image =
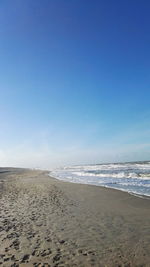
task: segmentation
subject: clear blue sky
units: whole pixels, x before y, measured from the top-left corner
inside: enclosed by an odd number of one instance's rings
[[[19,166],[49,168],[62,165],[136,160],[150,160],[150,16],[150,2],[138,0],[115,1],[107,0],[96,1],[80,0],[28,0],[24,1],[14,0],[2,0],[0,4],[0,166]]]

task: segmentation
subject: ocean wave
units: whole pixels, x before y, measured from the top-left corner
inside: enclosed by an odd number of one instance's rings
[[[57,169],[50,174],[60,180],[83,184],[87,184],[103,186],[118,189],[124,191],[131,192],[137,194],[141,194],[149,196],[150,194],[150,162],[143,162],[139,163],[135,162],[135,163],[104,164],[94,165],[85,165],[71,166],[60,169]]]
[[[101,173],[87,172],[83,172],[77,171],[79,172],[73,172],[71,173],[77,176],[81,176],[88,177],[86,176],[105,178],[111,178],[109,177],[116,178],[129,178],[140,179],[142,178],[144,180],[149,180],[150,178],[150,174],[148,173],[149,174],[142,173],[138,174],[134,172],[129,173],[125,172],[113,173],[115,172],[109,173]]]

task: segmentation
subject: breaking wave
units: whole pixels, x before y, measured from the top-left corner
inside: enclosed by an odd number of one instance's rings
[[[107,187],[121,190],[140,195],[150,196],[150,162],[134,162],[130,163],[122,163],[91,165],[86,165],[65,167],[60,169],[57,169],[51,172],[50,175],[60,180],[71,182],[75,183],[88,184]]]

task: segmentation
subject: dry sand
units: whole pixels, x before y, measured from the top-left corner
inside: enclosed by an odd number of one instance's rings
[[[42,171],[34,171],[22,169],[0,168],[0,266],[49,266],[53,267],[94,266],[127,266],[150,266],[150,200],[143,199],[115,190],[108,189],[100,187],[74,184],[58,181],[48,176],[48,172]]]

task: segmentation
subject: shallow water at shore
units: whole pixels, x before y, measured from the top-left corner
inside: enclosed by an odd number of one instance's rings
[[[88,184],[107,187],[129,192],[134,194],[141,195],[150,196],[150,162],[144,162],[120,163],[105,164],[89,165],[82,165],[66,167],[52,171],[50,175],[60,180],[71,182],[75,183]]]

